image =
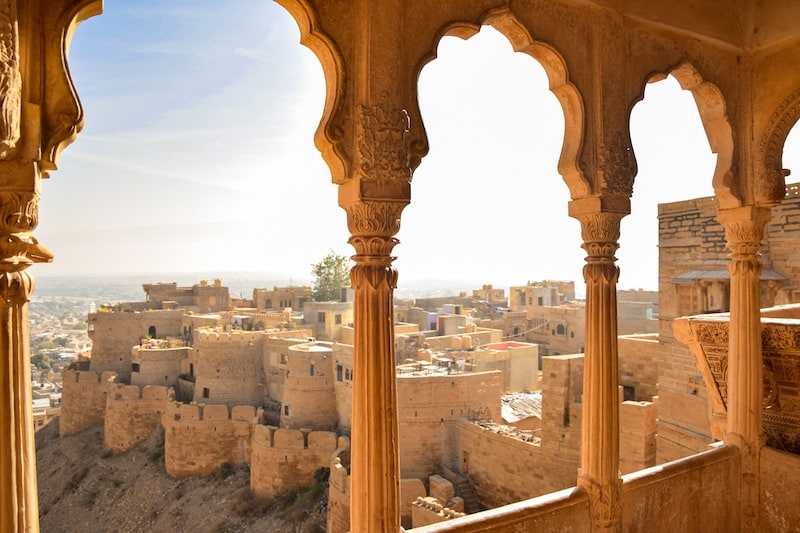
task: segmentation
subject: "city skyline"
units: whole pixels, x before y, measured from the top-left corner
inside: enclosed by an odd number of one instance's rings
[[[324,103],[324,81],[318,60],[300,44],[296,24],[278,4],[245,0],[228,1],[223,12],[211,1],[136,2],[105,0],[105,14],[85,22],[76,30],[70,53],[70,67],[86,116],[86,128],[60,158],[59,169],[43,184],[38,239],[55,253],[55,264],[34,267],[37,277],[64,274],[143,274],[242,271],[284,274],[302,283],[311,279],[310,266],[329,251],[351,256],[344,213],[337,205],[337,190],[312,140]],[[424,68],[420,77],[420,105],[431,149],[414,175],[411,204],[404,211],[396,254],[400,287],[424,279],[519,285],[539,279],[574,279],[580,285],[583,256],[578,223],[567,216],[568,191],[556,169],[563,133],[563,115],[540,65],[527,55],[513,53],[507,40],[489,27],[467,41],[448,36],[439,43],[438,58]],[[630,215],[623,220],[619,253],[620,288],[657,288],[657,203],[710,195],[714,160],[690,94],[670,78],[647,87],[644,100],[633,108],[630,132],[639,168]],[[800,167],[800,135],[794,130],[787,141],[784,167]]]

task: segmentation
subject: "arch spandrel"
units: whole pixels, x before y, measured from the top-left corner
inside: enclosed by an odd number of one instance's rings
[[[329,168],[334,183],[342,183],[350,173],[349,163],[351,156],[342,144],[346,134],[343,128],[348,122],[336,119],[344,113],[343,107],[345,88],[343,79],[345,74],[345,61],[341,50],[331,36],[324,31],[320,21],[319,6],[306,0],[274,0],[279,4],[292,16],[298,25],[301,37],[300,42],[314,53],[322,66],[326,87],[326,94],[322,117],[315,133],[315,144]]]
[[[32,131],[33,125],[23,118],[23,136],[40,136],[41,154],[38,158],[40,167],[44,174],[57,168],[58,158],[62,150],[76,138],[84,123],[84,114],[78,95],[71,78],[67,61],[68,51],[74,31],[81,22],[102,12],[102,0],[59,0],[41,8],[41,14],[34,13],[35,7],[28,4],[20,5],[21,38],[29,47],[41,49],[41,63],[36,64],[32,61],[22,66],[23,76],[23,90],[27,101],[40,106],[40,132]],[[58,36],[57,40],[50,38],[37,42],[40,36]],[[19,154],[25,156],[37,159],[35,154]],[[36,24],[41,24],[42,28],[36,29]]]

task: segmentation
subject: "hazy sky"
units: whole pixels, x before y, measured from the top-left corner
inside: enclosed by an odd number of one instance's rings
[[[37,238],[57,255],[54,264],[34,266],[36,275],[142,273],[148,280],[163,272],[195,273],[199,279],[214,271],[278,272],[298,283],[311,281],[310,265],[331,250],[350,256],[344,211],[337,206],[337,189],[312,141],[324,102],[324,82],[318,60],[300,44],[296,24],[279,5],[262,0],[215,0],[105,0],[105,13],[80,25],[72,42],[69,65],[86,114],[86,128],[60,158],[60,169],[44,184]],[[423,279],[439,279],[471,289],[480,281],[501,287],[549,278],[582,280],[583,255],[578,222],[567,216],[568,191],[556,169],[563,133],[563,115],[539,64],[524,54],[514,54],[504,37],[489,27],[468,41],[445,37],[439,47],[438,58],[422,70],[419,100],[432,149],[413,177],[411,204],[404,211],[396,254],[400,288],[408,288]],[[710,195],[715,156],[711,153],[691,96],[670,78],[647,87],[646,98],[634,108],[630,126],[639,168],[631,214],[623,220],[619,262],[621,269],[620,287],[657,287],[657,203]],[[800,135],[795,130],[786,145],[784,167],[800,169]]]

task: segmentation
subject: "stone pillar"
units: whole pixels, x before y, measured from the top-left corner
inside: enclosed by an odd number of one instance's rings
[[[346,210],[349,229],[352,235],[349,242],[355,249],[355,265],[351,272],[351,281],[355,292],[354,373],[352,400],[350,533],[398,532],[400,527],[400,483],[397,397],[395,379],[393,295],[397,280],[397,272],[392,266],[391,251],[398,241],[394,236],[399,229],[400,214],[408,202],[409,183],[385,181],[352,180],[340,186],[340,204]]]
[[[579,200],[570,203],[570,214],[581,222],[583,246],[587,254],[583,272],[586,285],[586,321],[584,367],[583,413],[581,433],[581,463],[577,484],[589,494],[592,531],[621,531],[622,486],[619,470],[619,413],[616,288],[619,272],[614,254],[618,247],[620,221],[626,213],[621,211],[583,210],[587,203]]]
[[[24,270],[33,263],[51,261],[52,255],[29,233],[36,227],[40,177],[33,166],[6,161],[0,163],[0,170],[11,190],[0,191],[0,426],[0,531],[6,532],[38,531],[38,504],[35,459],[27,304],[34,286],[32,277]]]
[[[759,256],[764,227],[770,218],[770,207],[742,207],[732,209],[720,210],[717,217],[725,229],[727,246],[731,252],[730,273],[730,328],[727,382],[727,429],[724,441],[739,448],[741,456],[740,505],[740,520],[742,531],[757,531],[759,527],[759,500],[760,496],[759,463],[760,451],[765,442],[763,431],[762,412],[763,385],[760,310],[760,276],[762,267]]]
[[[0,273],[0,321],[3,327],[0,336],[0,425],[0,491],[3,495],[0,504],[0,530],[9,532],[38,531],[38,504],[34,441],[27,304],[33,289],[33,280],[26,272],[12,272]]]

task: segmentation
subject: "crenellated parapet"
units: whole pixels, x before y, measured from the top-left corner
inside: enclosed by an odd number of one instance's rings
[[[105,416],[106,398],[110,386],[115,385],[118,378],[117,373],[108,371],[103,372],[64,370],[62,386],[62,400],[59,427],[61,437],[65,437],[102,424]]]
[[[329,468],[334,457],[349,449],[349,440],[333,432],[290,429],[282,429],[274,426],[256,425],[253,433],[250,469],[250,482],[253,492],[262,496],[273,496],[278,493],[312,483],[314,472],[320,468]]]
[[[175,477],[200,476],[208,475],[216,470],[223,464],[244,464],[250,462],[250,444],[254,426],[259,423],[263,415],[262,411],[253,406],[235,406],[231,408],[225,405],[185,404],[168,401],[161,419],[165,432],[165,466],[167,473]]]
[[[224,331],[222,328],[216,328],[212,329],[200,329],[195,332],[194,341],[196,346],[201,346],[206,343],[227,343],[237,345],[245,346],[249,343],[261,342],[263,338],[263,333],[253,331],[233,330]]]
[[[109,384],[105,410],[104,443],[107,448],[116,453],[122,453],[131,449],[149,437],[161,424],[161,418],[166,408],[167,404],[174,401],[174,389],[161,386],[139,386],[114,383]]]

